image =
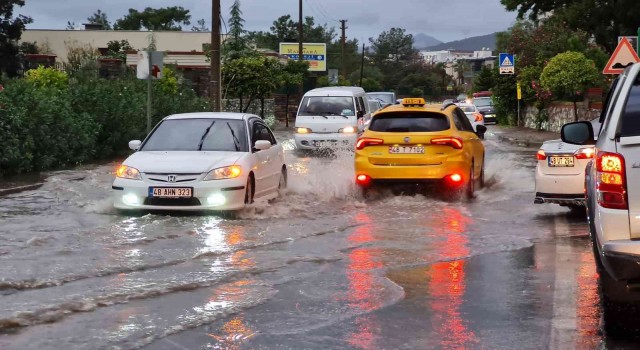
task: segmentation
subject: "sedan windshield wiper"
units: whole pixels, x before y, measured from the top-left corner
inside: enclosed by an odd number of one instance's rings
[[[202,149],[203,144],[205,140],[205,139],[213,125],[214,125],[216,121],[214,120],[205,131],[205,132],[202,137],[199,143],[198,147],[198,151],[201,151]]]
[[[227,123],[227,125],[231,133],[234,143],[234,144],[236,151],[240,151],[240,147],[239,146],[240,142],[237,138],[233,129],[229,123]]]

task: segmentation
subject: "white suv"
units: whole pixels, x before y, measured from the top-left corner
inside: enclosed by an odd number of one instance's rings
[[[600,130],[593,130],[592,123],[586,121],[567,124],[562,128],[562,141],[579,145],[595,145],[595,158],[587,165],[585,177],[585,189],[587,213],[596,263],[599,270],[605,331],[609,334],[627,334],[640,328],[640,254],[640,62],[627,68],[614,82],[608,94],[600,119],[601,125]]]

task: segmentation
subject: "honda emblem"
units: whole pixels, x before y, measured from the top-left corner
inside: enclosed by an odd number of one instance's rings
[[[175,175],[168,175],[168,182],[174,183],[175,181],[176,183],[177,176]]]

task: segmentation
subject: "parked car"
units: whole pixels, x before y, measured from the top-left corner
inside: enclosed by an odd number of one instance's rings
[[[393,104],[395,104],[396,99],[396,95],[395,92],[368,92],[367,95],[369,99],[377,99],[383,102],[383,106]]]
[[[243,208],[257,199],[274,199],[287,184],[287,172],[282,145],[277,142],[272,132],[259,116],[236,113],[188,113],[168,116],[160,122],[143,142],[136,140],[130,142],[129,147],[136,152],[128,157],[117,170],[115,179],[112,186],[115,208],[122,210],[174,210],[183,211],[220,210],[235,210]]]
[[[473,97],[472,102],[478,109],[484,118],[485,124],[492,123],[497,123],[497,117],[495,108],[491,97]]]
[[[300,103],[295,122],[295,130],[294,139],[297,150],[317,150],[331,148],[347,148],[352,149],[357,138],[357,133],[363,129],[371,114],[367,96],[364,90],[358,87],[328,87],[310,90],[305,94]]]
[[[536,154],[537,160],[535,182],[535,197],[534,204],[553,203],[574,208],[584,206],[585,197],[584,190],[585,169],[587,165],[594,157],[594,146],[584,146],[572,145],[559,140],[545,141]],[[591,121],[594,130],[600,130],[599,118]]]
[[[473,126],[477,132],[477,125],[485,125],[483,116],[475,105],[468,103],[457,103],[456,105],[463,111]]]
[[[585,197],[589,227],[600,284],[604,329],[608,336],[617,335],[627,335],[631,332],[637,332],[640,315],[640,223],[640,64],[632,64],[613,83],[605,102],[600,119],[601,125],[600,130],[594,128],[591,122],[577,122],[564,125],[561,132],[561,137],[564,142],[584,147],[593,145],[595,154],[594,158],[587,166],[585,174]]]

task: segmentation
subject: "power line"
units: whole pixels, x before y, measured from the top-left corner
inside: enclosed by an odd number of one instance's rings
[[[338,22],[339,21],[330,16],[328,11],[326,11],[326,10],[322,4],[322,2],[320,1],[318,1],[317,4],[319,8],[326,16],[330,21]],[[314,0],[309,0],[312,1]]]

